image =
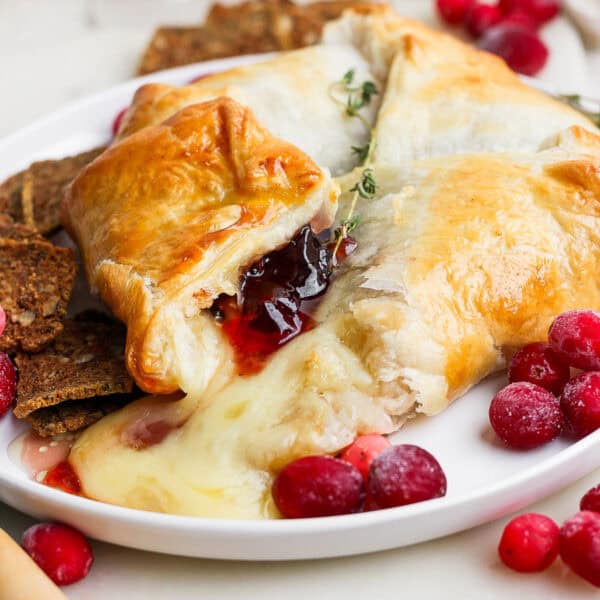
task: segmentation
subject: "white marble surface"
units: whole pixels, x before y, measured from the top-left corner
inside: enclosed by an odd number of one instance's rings
[[[517,596],[522,599],[568,599],[598,598],[598,591],[571,574],[559,561],[547,573],[525,576],[512,573],[500,565],[495,550],[505,519],[441,540],[408,548],[354,558],[288,563],[242,563],[185,559],[135,551],[94,542],[96,561],[91,574],[82,582],[64,590],[69,598],[82,600],[126,597],[130,600],[212,598],[246,600],[283,597],[293,600],[316,594],[325,599],[355,598],[362,595],[384,600],[388,598],[502,599]],[[178,12],[180,20],[199,20],[209,3],[197,0],[52,0],[0,0],[0,135],[5,135],[74,99],[129,78],[154,22],[164,21],[165,7],[170,2],[169,15]],[[552,49],[552,59],[542,76],[565,92],[583,92],[600,98],[600,54],[585,53],[572,26],[561,20],[543,32]],[[530,509],[547,513],[559,521],[575,513],[581,495],[600,480],[600,471]],[[0,525],[17,538],[32,520],[0,504]],[[396,0],[397,6],[405,13],[431,20],[428,0]]]

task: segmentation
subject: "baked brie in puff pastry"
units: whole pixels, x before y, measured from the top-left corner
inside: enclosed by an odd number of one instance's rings
[[[199,103],[222,96],[230,97],[253,110],[259,122],[277,136],[297,146],[322,167],[329,168],[334,175],[346,172],[357,164],[357,158],[348,150],[353,146],[363,146],[370,135],[362,123],[345,115],[329,96],[329,86],[352,68],[356,81],[373,81],[379,85],[367,62],[355,47],[347,45],[316,46],[282,54],[267,61],[243,66],[205,77],[195,83],[181,88],[167,85],[150,83],[139,88],[122,122],[118,135],[121,139],[147,126],[160,123],[187,105]],[[376,96],[362,111],[363,118],[373,125],[380,96]]]
[[[229,346],[207,310],[219,294],[236,295],[241,269],[271,250],[287,243],[301,226],[310,222],[317,231],[331,224],[336,206],[337,188],[328,174],[297,148],[275,137],[257,121],[251,110],[226,97],[187,107],[160,125],[146,128],[113,145],[81,173],[68,189],[63,204],[63,222],[80,247],[90,284],[127,327],[126,364],[138,385],[148,392],[169,393],[181,389],[197,393],[205,389],[216,372],[224,378],[231,367]]]
[[[76,442],[70,457],[87,496],[111,503],[180,514],[261,519],[276,514],[269,492],[273,473],[298,456],[337,452],[362,432],[391,432],[414,413],[435,414],[489,373],[503,367],[511,347],[545,339],[551,319],[563,311],[584,306],[600,309],[600,285],[597,275],[600,258],[600,138],[576,126],[560,134],[538,153],[468,154],[422,160],[399,167],[373,166],[379,189],[374,199],[360,205],[361,223],[354,233],[359,248],[343,263],[315,312],[316,326],[277,351],[259,374],[233,378],[217,391],[204,393],[200,409],[191,396],[181,399],[151,397],[136,402],[87,429]],[[169,433],[157,442],[140,447],[138,431],[153,430],[153,420]]]
[[[342,18],[327,25],[324,34],[324,43],[351,43],[361,50],[376,75],[386,81],[386,90],[377,119],[373,162],[400,165],[410,160],[458,153],[514,150],[535,151],[545,139],[572,125],[579,125],[594,131],[596,126],[579,112],[524,83],[500,58],[466,44],[449,35],[434,31],[418,22],[400,17],[386,6],[380,5],[369,11],[346,11]]]

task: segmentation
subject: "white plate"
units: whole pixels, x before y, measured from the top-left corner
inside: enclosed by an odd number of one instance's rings
[[[500,446],[489,429],[487,411],[491,397],[505,382],[504,376],[497,376],[483,382],[437,417],[416,420],[392,437],[395,443],[415,443],[431,451],[442,464],[448,479],[448,495],[444,498],[406,507],[355,515],[318,519],[263,521],[232,521],[174,516],[127,509],[69,495],[31,481],[11,462],[6,451],[9,444],[26,426],[7,416],[0,421],[0,498],[15,508],[40,518],[66,521],[94,538],[130,547],[174,554],[222,559],[267,560],[306,559],[357,554],[397,547],[439,537],[489,521],[521,508],[571,483],[600,465],[600,431],[571,446],[561,439],[535,451],[514,452]],[[94,147],[109,141],[111,124],[117,112],[128,104],[134,91],[142,82],[152,80],[180,85],[198,75],[257,60],[264,57],[245,57],[217,61],[171,70],[132,81],[73,104],[0,142],[0,180],[36,159],[59,157]]]

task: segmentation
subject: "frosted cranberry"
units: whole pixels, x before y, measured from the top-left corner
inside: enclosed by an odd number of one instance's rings
[[[556,438],[562,430],[564,421],[559,402],[550,392],[536,385],[526,382],[517,382],[509,385],[498,392],[492,400],[489,410],[489,419],[493,429],[501,440],[511,448],[522,449],[531,449],[549,442]]]
[[[375,458],[370,467],[368,483],[368,492],[371,508],[378,509],[396,507],[441,497],[446,494],[447,484],[445,474],[436,459],[427,451],[417,446],[404,444],[392,447],[384,451]]]
[[[541,24],[550,20],[557,16],[560,11],[560,4],[558,0],[499,0],[499,7],[502,12],[507,15],[517,11],[523,12]]]
[[[590,511],[581,511],[566,521],[560,530],[559,546],[561,558],[575,573],[595,586],[600,588],[600,514]]]
[[[36,563],[49,577],[56,585],[67,585],[77,582],[86,576],[92,566],[93,560],[92,550],[83,535],[69,526],[57,523],[41,523],[32,526],[25,531],[22,537],[22,546]]]
[[[473,1],[474,0],[436,0],[437,10],[442,20],[451,25],[456,25],[462,23],[464,20],[467,12]]]
[[[372,462],[376,456],[377,456],[392,445],[385,436],[378,434],[368,434],[357,437],[352,444],[345,449],[341,455],[341,459],[355,466],[362,475],[364,480],[367,481],[370,467]]]
[[[514,518],[505,526],[498,548],[498,552],[502,561],[507,567],[520,572],[535,572],[542,571],[551,565],[558,555],[559,528],[553,520],[541,514],[529,513]]]
[[[600,372],[579,373],[565,385],[560,397],[561,406],[570,429],[574,436],[579,438],[588,435],[600,427]]]
[[[539,26],[538,22],[528,14],[520,10],[516,10],[504,16],[501,22],[504,24],[508,24],[519,25],[526,27],[532,30],[537,30]]]
[[[526,26],[512,23],[500,23],[486,32],[479,41],[478,47],[497,55],[504,59],[510,68],[519,73],[532,76],[538,73],[545,65],[549,56],[548,49],[535,32]]]
[[[585,370],[600,370],[600,313],[593,310],[574,310],[559,315],[554,321],[549,329],[548,338],[551,347],[561,358],[567,364],[573,367]]]
[[[363,506],[365,492],[362,477],[354,466],[344,461],[328,456],[309,456],[292,461],[276,477],[272,487],[272,495],[277,507],[285,518],[301,518],[340,515],[358,512]]]
[[[0,416],[3,416],[10,408],[15,398],[16,392],[16,371],[12,362],[8,355],[0,351]]]
[[[127,112],[128,108],[127,107],[118,112],[118,113],[114,119],[112,125],[112,132],[114,138],[118,133],[122,122],[126,112]]]
[[[595,512],[600,513],[600,484],[590,489],[582,498],[580,504],[580,510],[585,511],[591,511]]]
[[[509,365],[508,376],[510,382],[526,381],[544,388],[553,393],[558,395],[570,377],[570,369],[550,347],[547,343],[539,342],[526,345],[514,355]]]
[[[3,333],[6,325],[6,315],[4,310],[0,305],[0,336]]]
[[[503,17],[502,13],[498,7],[494,5],[482,4],[476,3],[469,9],[465,18],[465,26],[467,30],[473,37],[478,38],[489,29],[500,22]]]

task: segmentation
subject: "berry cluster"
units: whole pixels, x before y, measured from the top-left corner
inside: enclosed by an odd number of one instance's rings
[[[509,447],[524,450],[535,448],[553,440],[563,431],[572,437],[581,438],[600,428],[600,313],[590,310],[577,310],[564,313],[556,318],[549,330],[547,343],[540,342],[527,345],[513,356],[508,373],[510,384],[498,392],[492,400],[489,411],[490,422],[498,437]],[[571,368],[584,370],[571,377]]]
[[[559,0],[500,0],[494,4],[480,2],[476,0],[436,0],[438,13],[443,21],[454,26],[462,24],[470,35],[477,40],[479,47],[502,57],[513,70],[526,75],[534,75],[542,69],[548,58],[548,49],[538,35],[538,29],[544,24],[556,17],[560,10]]]
[[[542,571],[551,565],[559,554],[564,562],[575,573],[595,586],[600,587],[600,484],[586,493],[580,504],[580,511],[565,521],[561,528],[549,517],[535,513],[521,515],[511,520],[505,527],[498,548],[499,556],[504,564],[515,571],[527,573]]]
[[[437,460],[427,451],[414,445],[404,445],[392,446],[386,437],[377,434],[370,434],[359,437],[343,451],[340,458],[325,456],[308,456],[293,461],[280,472],[273,483],[272,493],[276,506],[285,518],[303,518],[339,515],[401,506],[444,496],[446,492],[446,477]]]

